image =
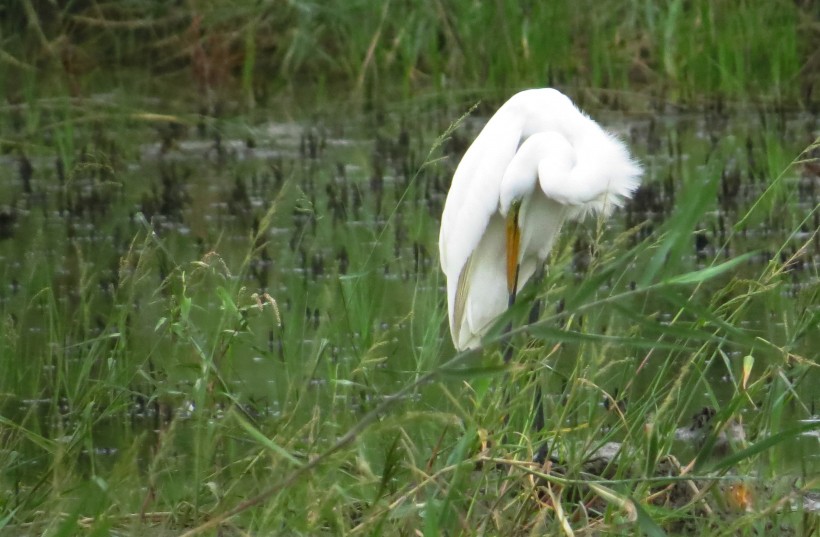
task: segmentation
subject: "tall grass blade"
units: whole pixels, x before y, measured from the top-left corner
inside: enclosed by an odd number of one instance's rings
[[[713,266],[665,279],[662,283],[672,285],[680,285],[697,284],[705,282],[733,269],[742,264],[747,262],[757,254],[756,252],[748,252],[718,265]]]

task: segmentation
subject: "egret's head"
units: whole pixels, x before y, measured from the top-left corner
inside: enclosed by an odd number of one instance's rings
[[[500,187],[499,200],[499,210],[502,215],[506,216],[515,202],[520,203],[533,193],[539,180],[568,180],[571,171],[575,165],[575,151],[566,138],[557,132],[550,131],[535,133],[522,142],[504,173]]]

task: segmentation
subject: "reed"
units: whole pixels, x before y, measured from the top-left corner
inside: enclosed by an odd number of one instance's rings
[[[423,8],[415,3],[354,1],[261,3],[246,1],[232,3],[230,9],[214,1],[190,5],[155,1],[99,5],[80,2],[58,5],[40,0],[26,0],[6,9],[2,53],[9,70],[8,85],[23,72],[62,79],[75,94],[130,83],[125,74],[133,70],[150,73],[155,80],[174,80],[185,84],[205,99],[224,99],[226,92],[241,90],[248,105],[265,102],[271,94],[301,95],[306,85],[323,87],[333,94],[410,96],[440,92],[504,96],[514,88],[550,85],[561,87],[607,89],[612,100],[623,99],[622,93],[650,94],[663,101],[692,106],[722,106],[735,103],[763,102],[776,107],[817,105],[816,76],[811,55],[818,45],[811,6],[790,1],[714,3],[707,0],[654,2],[636,0],[604,6],[590,0],[524,4],[509,0],[484,5],[468,0],[434,3]],[[150,90],[151,82],[145,78],[142,91]]]

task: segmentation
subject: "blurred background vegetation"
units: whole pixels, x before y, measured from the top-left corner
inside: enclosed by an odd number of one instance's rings
[[[128,71],[139,69],[144,84],[177,80],[210,95],[241,88],[251,105],[273,95],[323,99],[328,93],[373,96],[404,97],[432,92],[475,92],[505,95],[523,86],[544,86],[605,88],[611,106],[640,91],[639,101],[695,106],[754,101],[777,107],[817,107],[820,97],[820,4],[807,0],[734,1],[693,0],[600,2],[593,0],[524,1],[514,0],[432,0],[424,2],[401,0],[257,1],[75,0],[21,0],[0,5],[0,60],[8,98],[15,99],[35,73],[40,82],[60,80],[76,95],[113,84],[135,84]]]

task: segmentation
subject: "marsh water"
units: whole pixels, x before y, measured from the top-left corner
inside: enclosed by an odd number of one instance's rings
[[[365,111],[352,104],[326,108],[331,112],[294,117],[262,109],[236,117],[199,115],[154,102],[112,108],[107,95],[82,103],[46,103],[36,112],[22,105],[10,111],[2,138],[23,140],[0,158],[0,305],[4,328],[5,380],[0,406],[4,415],[49,439],[71,434],[70,425],[55,422],[53,416],[100,412],[89,449],[98,460],[113,462],[139,433],[156,429],[160,415],[184,417],[197,407],[191,392],[198,377],[199,357],[176,346],[174,337],[202,341],[227,329],[222,314],[233,305],[247,333],[226,351],[215,343],[210,356],[220,360],[223,388],[260,420],[277,420],[294,372],[311,363],[308,385],[317,390],[360,390],[362,403],[389,394],[422,370],[451,355],[437,255],[438,222],[454,165],[487,116],[479,109],[437,146],[436,139],[473,104],[425,105],[417,103]],[[730,112],[623,114],[587,107],[592,116],[624,138],[647,169],[643,187],[626,209],[617,214],[602,233],[604,241],[638,225],[634,240],[652,236],[674,212],[683,185],[716,180],[715,192],[681,251],[672,251],[670,263],[688,272],[755,251],[730,277],[756,279],[772,260],[787,264],[787,280],[776,298],[752,305],[737,322],[765,342],[755,357],[757,371],[783,358],[782,347],[809,361],[820,343],[816,326],[794,335],[794,319],[819,310],[808,293],[818,285],[820,173],[816,167],[789,164],[820,132],[817,115],[798,113]],[[582,279],[586,271],[594,225],[568,226],[561,241],[564,278]],[[731,396],[741,357],[727,351],[727,364],[715,364],[706,372],[714,389],[690,404],[692,413],[704,405],[719,405]],[[803,407],[794,417],[817,416],[817,368],[793,382]],[[818,469],[817,438],[809,436],[789,448],[804,464]],[[785,169],[785,174],[740,231],[731,230]],[[104,402],[82,399],[91,377],[102,392],[119,390]],[[194,319],[197,331],[178,329],[180,317]],[[419,359],[422,339],[439,353]],[[256,303],[268,305],[265,315],[250,315]],[[227,298],[228,291],[245,298],[243,303]],[[615,376],[614,389],[628,379]]]

